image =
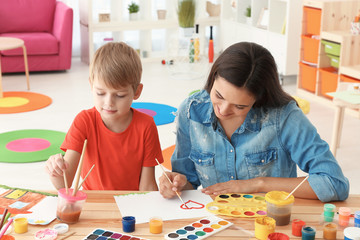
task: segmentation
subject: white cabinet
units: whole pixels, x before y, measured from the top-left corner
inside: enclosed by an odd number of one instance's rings
[[[282,75],[296,75],[298,71],[299,52],[301,28],[302,4],[300,0],[223,0],[220,20],[221,44],[223,49],[237,42],[246,41],[258,43],[268,49],[273,55],[278,66],[279,73]],[[251,24],[247,23],[245,12],[250,5],[251,9]]]
[[[140,6],[138,19],[130,21],[127,7],[133,1],[129,0],[80,0],[80,20],[81,42],[81,60],[88,64],[97,48],[104,44],[106,39],[111,39],[114,41],[122,41],[126,42],[134,48],[138,49],[143,61],[146,60],[163,59],[166,55],[168,50],[167,48],[178,35],[179,29],[176,10],[177,4],[177,0],[132,0]],[[197,13],[195,22],[200,25],[200,40],[202,44],[201,52],[205,53],[205,27],[212,25],[219,25],[219,17],[208,17],[205,8],[206,7],[205,0],[197,0]],[[110,22],[99,22],[99,14],[106,12],[110,14]],[[158,9],[166,9],[166,18],[158,21],[157,14]]]

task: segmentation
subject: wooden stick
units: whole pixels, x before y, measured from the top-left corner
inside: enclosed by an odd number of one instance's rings
[[[85,181],[88,176],[91,172],[95,166],[95,163],[88,172],[87,174],[82,181],[79,186],[79,190],[80,189],[82,185]]]
[[[163,167],[155,157],[155,159],[156,161],[161,168],[164,174],[170,183],[173,184],[169,177],[168,177],[164,168]],[[178,197],[184,205],[186,207],[187,207],[185,203],[177,191],[174,192],[176,193]]]
[[[68,185],[67,180],[66,173],[64,170],[63,173],[64,183],[66,191],[66,194],[67,196],[69,191],[68,190]],[[65,161],[63,157],[61,153],[60,156],[65,163]]]
[[[69,238],[69,237],[74,235],[75,234],[77,233],[75,232],[73,232],[69,234],[60,239],[61,240],[63,240]]]
[[[309,178],[309,175],[301,181],[292,191],[290,194],[289,192],[289,194],[284,200],[288,199],[303,183]]]
[[[76,176],[75,181],[73,194],[71,195],[75,196],[78,190],[78,186],[81,172],[82,168],[83,160],[85,153],[87,143],[87,139],[85,139],[82,151],[80,158],[78,167]]]

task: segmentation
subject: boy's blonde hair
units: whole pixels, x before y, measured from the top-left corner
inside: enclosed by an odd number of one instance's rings
[[[95,77],[103,81],[107,86],[112,88],[117,89],[131,85],[135,92],[141,80],[142,68],[141,61],[138,53],[134,49],[123,42],[111,42],[104,45],[96,51],[93,59],[90,66],[90,81],[92,85]]]

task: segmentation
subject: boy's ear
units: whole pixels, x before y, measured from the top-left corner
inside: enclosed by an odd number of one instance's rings
[[[140,83],[137,88],[135,92],[134,99],[135,100],[137,100],[140,96],[143,89],[143,85],[144,84]]]

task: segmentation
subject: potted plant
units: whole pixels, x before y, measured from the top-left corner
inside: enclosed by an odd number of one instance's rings
[[[246,23],[250,25],[252,24],[251,11],[251,6],[249,6],[246,8],[245,15],[246,19]]]
[[[178,3],[178,7],[177,11],[178,17],[179,26],[184,29],[184,35],[186,36],[190,36],[193,34],[195,19],[195,9],[196,5],[195,0],[179,0]]]
[[[138,16],[137,17],[140,8],[139,5],[134,2],[130,2],[132,3],[128,5],[128,9],[130,17],[130,20],[137,20]]]

